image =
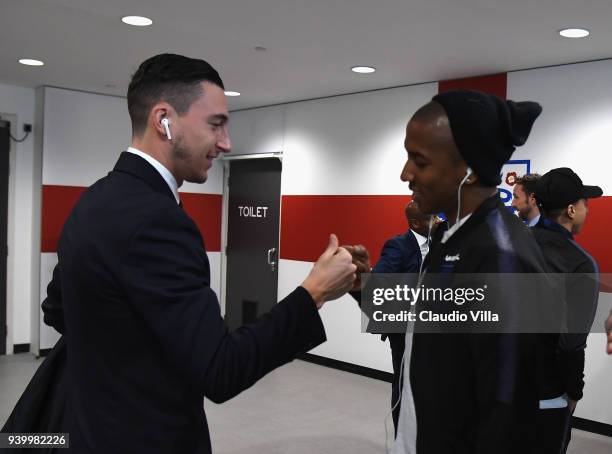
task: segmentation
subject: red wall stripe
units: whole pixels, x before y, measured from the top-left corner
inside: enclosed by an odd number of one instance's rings
[[[341,244],[363,244],[369,250],[372,264],[376,262],[384,242],[391,237],[405,232],[408,228],[404,213],[404,208],[411,198],[407,196],[377,195],[327,195],[323,196],[293,195],[284,195],[282,200],[280,257],[284,259],[314,262],[326,247],[331,233],[336,233]]]
[[[406,203],[410,200],[410,196],[370,195],[355,196],[351,195],[341,196],[337,195],[321,196],[282,196],[281,235],[280,255],[282,259],[315,262],[326,246],[330,233],[335,233],[339,238],[341,244],[364,244],[370,252],[372,265],[379,259],[380,250],[387,239],[408,230],[403,211]],[[599,263],[601,273],[612,273],[612,248],[607,231],[609,214],[612,210],[612,196],[589,200],[589,214],[583,231],[575,238]],[[601,290],[612,292],[612,281]]]
[[[612,273],[612,244],[609,239],[609,230],[610,226],[609,221],[612,210],[612,196],[605,196],[596,199],[592,199],[588,201],[589,211],[583,229],[579,234],[575,236],[576,241],[588,252],[592,255],[599,265],[601,273]],[[612,275],[601,275],[602,286],[601,290],[612,293]]]
[[[72,209],[86,188],[82,187],[44,185],[42,188],[42,213],[41,218],[42,225],[41,232],[41,252],[57,252],[57,246],[63,226]]]
[[[506,100],[507,95],[507,73],[501,73],[492,75],[459,79],[444,81],[439,82],[439,93],[446,91],[457,89],[468,89],[477,90],[496,95]]]
[[[44,185],[42,189],[42,215],[41,252],[57,252],[57,246],[64,223],[80,196],[87,188],[81,187]],[[204,238],[207,251],[212,252],[219,252],[221,245],[221,228],[222,196],[218,194],[181,193],[181,200],[186,211],[198,226]]]
[[[186,211],[199,228],[205,243],[207,252],[221,252],[221,230],[222,208],[222,194],[216,194],[180,193],[181,200]]]

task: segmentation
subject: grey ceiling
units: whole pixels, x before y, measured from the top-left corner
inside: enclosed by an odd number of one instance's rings
[[[220,0],[216,2],[197,0],[0,0],[0,81],[27,86],[50,85],[124,96],[130,76],[141,61],[156,53],[173,52],[206,59],[220,71],[228,89],[240,91],[244,95],[229,100],[231,110],[416,83],[612,57],[612,0],[295,0]],[[593,33],[586,39],[570,40],[559,37],[558,30],[567,27],[586,27]],[[147,28],[129,27],[119,20],[129,14],[145,15],[154,19],[154,25]],[[356,75],[349,70],[353,65],[371,65],[379,69],[374,75]],[[18,58],[44,59],[44,67],[28,67],[18,64]],[[267,52],[254,51],[253,46],[264,46]]]

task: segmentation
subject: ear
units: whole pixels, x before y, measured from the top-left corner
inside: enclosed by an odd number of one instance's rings
[[[474,173],[472,173],[467,179],[465,184],[469,184],[470,185],[475,184],[478,180],[478,176]]]
[[[530,193],[528,198],[529,204],[533,206],[537,206],[537,201],[534,194],[532,193]]]
[[[574,204],[570,204],[566,209],[566,214],[569,219],[574,219],[576,212],[575,206]]]
[[[162,118],[168,118],[171,124],[174,116],[174,110],[167,102],[161,102],[154,105],[149,115],[149,127],[160,135],[166,137],[166,132],[164,127],[161,123]]]

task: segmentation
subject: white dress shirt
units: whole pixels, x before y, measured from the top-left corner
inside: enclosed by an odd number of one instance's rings
[[[527,223],[528,227],[532,227],[536,225],[539,221],[541,216],[539,213],[537,216],[532,219],[532,220]]]
[[[422,258],[422,260],[424,260],[426,255],[427,255],[429,247],[428,239],[425,237],[419,234],[413,230],[411,230],[415,237],[419,245]]]

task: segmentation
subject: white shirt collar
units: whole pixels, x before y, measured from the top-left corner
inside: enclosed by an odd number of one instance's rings
[[[150,155],[143,152],[137,149],[132,147],[128,147],[126,151],[133,154],[140,156],[153,166],[158,172],[166,182],[171,190],[176,200],[177,204],[180,203],[180,200],[178,192],[178,185],[176,180],[170,171],[162,164]]]
[[[420,248],[421,255],[423,261],[429,250],[429,245],[428,238],[425,237],[417,233],[413,230],[411,231],[414,235]]]
[[[416,231],[412,230],[411,230],[417,240],[417,241],[419,245],[420,246],[427,243],[427,238],[417,233]]]
[[[471,217],[472,213],[470,213],[462,218],[446,231],[443,234],[442,240],[441,241],[443,244],[447,242],[450,237]]]
[[[527,223],[528,227],[532,227],[536,225],[539,221],[541,215],[539,213],[537,216],[532,219],[532,220]]]

